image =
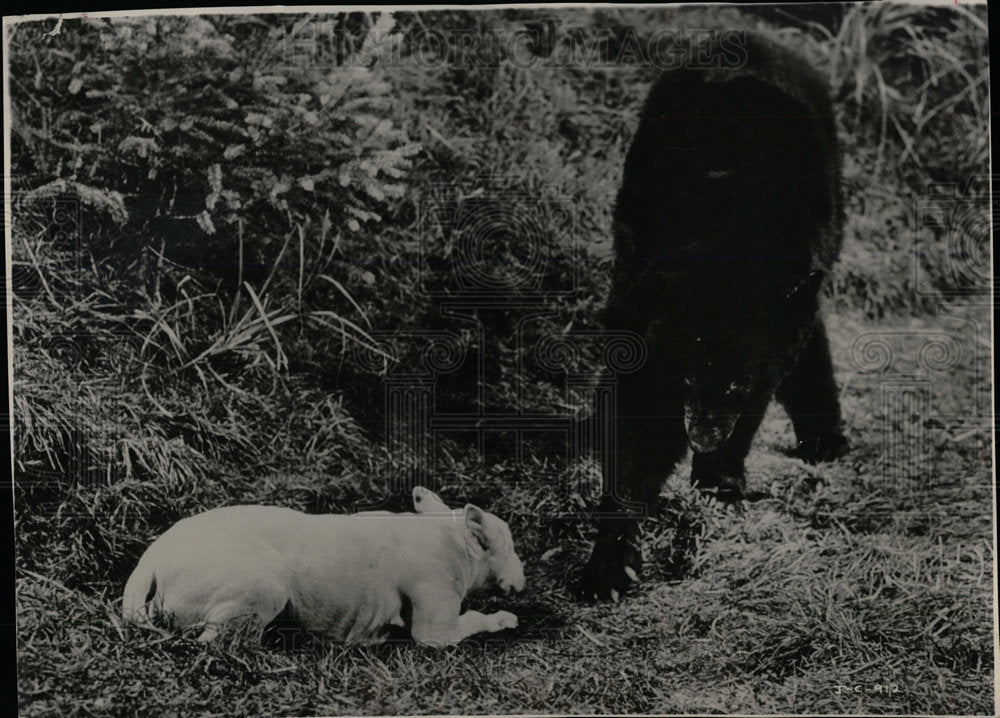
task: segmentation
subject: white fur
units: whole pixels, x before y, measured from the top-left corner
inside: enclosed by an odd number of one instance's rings
[[[468,593],[494,584],[505,590],[523,590],[524,573],[506,522],[471,505],[453,512],[432,492],[419,486],[413,491],[417,514],[370,512],[353,515],[312,515],[274,506],[234,506],[211,510],[176,523],[147,549],[126,585],[123,598],[123,618],[143,622],[155,613],[171,614],[176,626],[203,626],[199,641],[215,638],[220,624],[242,616],[252,617],[265,626],[286,608],[309,630],[325,633],[335,640],[349,642],[380,642],[389,625],[404,625],[400,613],[405,596],[413,607],[411,633],[417,642],[433,645],[451,645],[475,633],[515,627],[518,619],[507,611],[486,615],[473,611],[460,614],[461,601]]]

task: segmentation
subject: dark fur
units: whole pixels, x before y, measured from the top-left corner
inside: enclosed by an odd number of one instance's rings
[[[724,500],[740,500],[744,487],[744,460],[768,404],[776,394],[791,416],[802,458],[811,461],[829,459],[844,448],[838,397],[817,296],[841,246],[842,208],[839,159],[834,116],[825,82],[803,59],[772,43],[747,35],[745,65],[735,69],[679,69],[665,73],[652,88],[627,157],[614,217],[617,259],[605,319],[607,329],[630,329],[644,336],[650,358],[639,372],[619,378],[616,494],[640,507],[653,507],[663,481],[691,444],[694,453],[692,481]],[[584,578],[585,593],[602,597],[628,586],[625,566],[639,569],[637,521],[605,519]],[[609,498],[604,509],[622,508]]]

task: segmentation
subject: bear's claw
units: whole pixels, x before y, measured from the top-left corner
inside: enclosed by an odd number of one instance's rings
[[[590,602],[611,600],[615,602],[638,581],[641,568],[641,556],[638,548],[625,540],[603,540],[599,538],[595,545],[592,555],[583,571],[579,589],[582,598]]]

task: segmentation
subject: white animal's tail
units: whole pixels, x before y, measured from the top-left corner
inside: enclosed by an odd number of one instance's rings
[[[131,575],[125,586],[122,603],[122,616],[125,621],[143,622],[149,620],[148,604],[155,594],[157,589],[155,576],[145,561],[141,560]]]

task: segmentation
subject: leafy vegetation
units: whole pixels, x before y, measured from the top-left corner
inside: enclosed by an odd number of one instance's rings
[[[22,713],[329,713],[586,711],[645,712],[988,712],[992,707],[990,428],[980,398],[989,394],[987,313],[975,304],[988,274],[988,77],[985,8],[878,4],[829,7],[454,11],[368,15],[235,15],[64,20],[58,36],[49,22],[10,27],[15,482],[19,645]],[[624,606],[583,607],[567,591],[588,547],[594,464],[553,459],[558,452],[539,441],[518,460],[502,447],[484,457],[466,435],[438,438],[434,481],[446,500],[477,500],[509,520],[528,572],[530,594],[512,603],[523,624],[513,641],[475,643],[435,653],[416,648],[263,650],[243,633],[210,648],[119,625],[115,602],[139,555],[153,538],[181,517],[227,503],[275,503],[314,512],[347,511],[386,495],[394,469],[384,433],[385,375],[408,360],[403,344],[387,357],[381,332],[419,328],[451,332],[466,360],[437,387],[442,407],[549,412],[579,403],[579,387],[525,355],[514,340],[522,314],[509,305],[463,322],[443,315],[458,262],[505,287],[529,250],[547,293],[531,337],[598,328],[610,257],[610,212],[627,144],[662,49],[705,28],[757,29],[799,50],[829,78],[842,135],[848,208],[845,248],[830,290],[831,332],[854,452],[815,470],[783,455],[793,442],[787,420],[772,409],[750,460],[750,479],[773,496],[735,517],[685,486],[686,466],[669,481],[661,521],[649,529],[646,583]],[[946,328],[964,348],[933,384],[933,421],[920,424],[930,453],[916,459],[923,486],[886,484],[884,386],[850,356],[855,340],[874,330],[922,336]],[[462,221],[479,222],[489,242],[462,255]],[[596,373],[599,356],[573,357],[578,374]],[[474,370],[478,357],[491,360],[481,399]],[[837,691],[857,684],[899,687],[897,691]],[[506,299],[529,301],[533,289],[524,283]]]

